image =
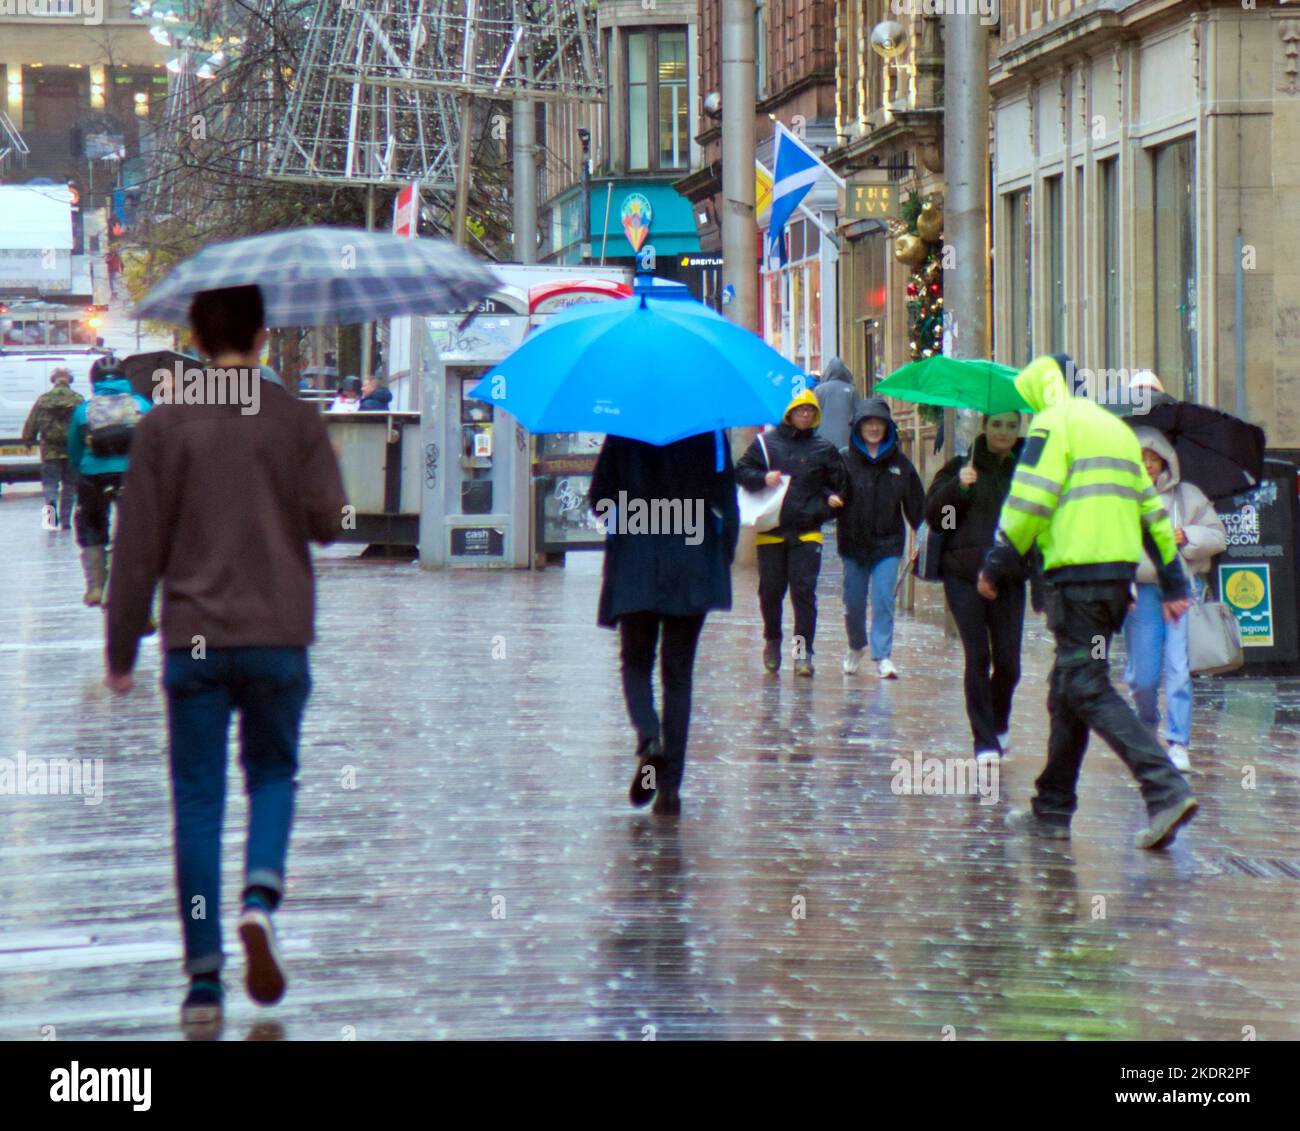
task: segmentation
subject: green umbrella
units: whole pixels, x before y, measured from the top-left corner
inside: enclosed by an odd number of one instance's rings
[[[1013,386],[1018,370],[989,360],[963,360],[936,354],[929,358],[912,362],[897,370],[874,388],[874,393],[929,405],[974,409],[989,415],[1011,412],[1032,413],[1032,409]]]

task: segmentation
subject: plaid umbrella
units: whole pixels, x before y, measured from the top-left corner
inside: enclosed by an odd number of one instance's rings
[[[468,309],[501,283],[487,267],[447,241],[409,238],[351,228],[301,227],[209,246],[179,266],[137,306],[137,317],[186,324],[191,300],[201,291],[248,285],[260,286],[269,327],[358,323],[407,314],[427,314]]]

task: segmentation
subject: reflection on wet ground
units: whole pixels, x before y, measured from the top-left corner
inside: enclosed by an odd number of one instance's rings
[[[737,571],[737,611],[710,620],[702,643],[683,819],[669,824],[625,806],[632,752],[618,691],[616,636],[593,626],[600,558],[571,554],[567,570],[438,574],[330,555],[320,561],[320,617],[287,904],[278,919],[291,979],[288,998],[270,1011],[243,1000],[241,956],[230,958],[224,1039],[863,1037],[1230,1039],[1300,1038],[1300,843],[1296,765],[1300,680],[1198,681],[1193,754],[1203,813],[1167,855],[1141,854],[1130,843],[1143,818],[1138,793],[1117,759],[1099,743],[1089,753],[1072,843],[1022,842],[1000,827],[1006,808],[1026,800],[1043,759],[1048,641],[1034,618],[999,801],[893,793],[894,758],[967,756],[958,642],[944,636],[936,589],[923,587],[917,614],[899,618],[896,684],[838,671],[844,639],[834,558],[822,579],[822,633],[815,681],[761,675],[753,572]],[[114,702],[100,686],[100,615],[84,609],[71,536],[41,532],[37,499],[0,499],[0,541],[8,548],[9,596],[0,611],[0,757],[104,759],[102,803],[65,796],[0,796],[0,1038],[184,1038],[176,1021],[181,987],[157,650],[147,645],[134,694]],[[233,792],[226,839],[226,913],[233,914],[245,807]]]

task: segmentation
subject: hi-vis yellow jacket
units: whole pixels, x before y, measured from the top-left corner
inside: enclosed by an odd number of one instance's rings
[[[1016,388],[1036,413],[999,521],[998,543],[1009,544],[1021,558],[1037,543],[1042,554],[1045,576],[1050,581],[1131,581],[1148,544],[1161,564],[1161,584],[1167,599],[1185,595],[1185,580],[1178,563],[1174,533],[1158,495],[1142,463],[1139,443],[1130,425],[1089,399],[1071,396],[1059,362],[1050,356],[1034,361],[1016,377]],[[996,547],[986,568],[995,581],[1002,572]]]

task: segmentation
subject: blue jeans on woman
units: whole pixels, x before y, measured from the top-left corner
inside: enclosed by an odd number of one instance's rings
[[[893,640],[895,589],[901,557],[895,556],[882,559],[869,566],[847,557],[843,558],[845,620],[849,647],[857,652],[868,645],[867,620],[867,603],[870,596],[871,610],[870,647],[872,661],[891,658]]]
[[[185,970],[192,975],[214,973],[223,966],[220,908],[221,839],[224,812],[229,721],[233,709],[240,710],[240,757],[250,804],[245,864],[245,886],[265,888],[278,899],[284,888],[284,874],[294,807],[300,724],[311,685],[306,647],[234,647],[208,649],[204,659],[196,659],[187,648],[167,650],[162,681],[167,695],[174,820],[177,893],[185,947]]]
[[[1164,620],[1159,585],[1138,583],[1136,605],[1125,619],[1124,634],[1127,656],[1124,679],[1131,690],[1138,715],[1143,724],[1154,730],[1159,726],[1159,689],[1163,677],[1168,718],[1166,737],[1171,744],[1189,746],[1193,695],[1188,649],[1188,621],[1185,615],[1173,626]]]

